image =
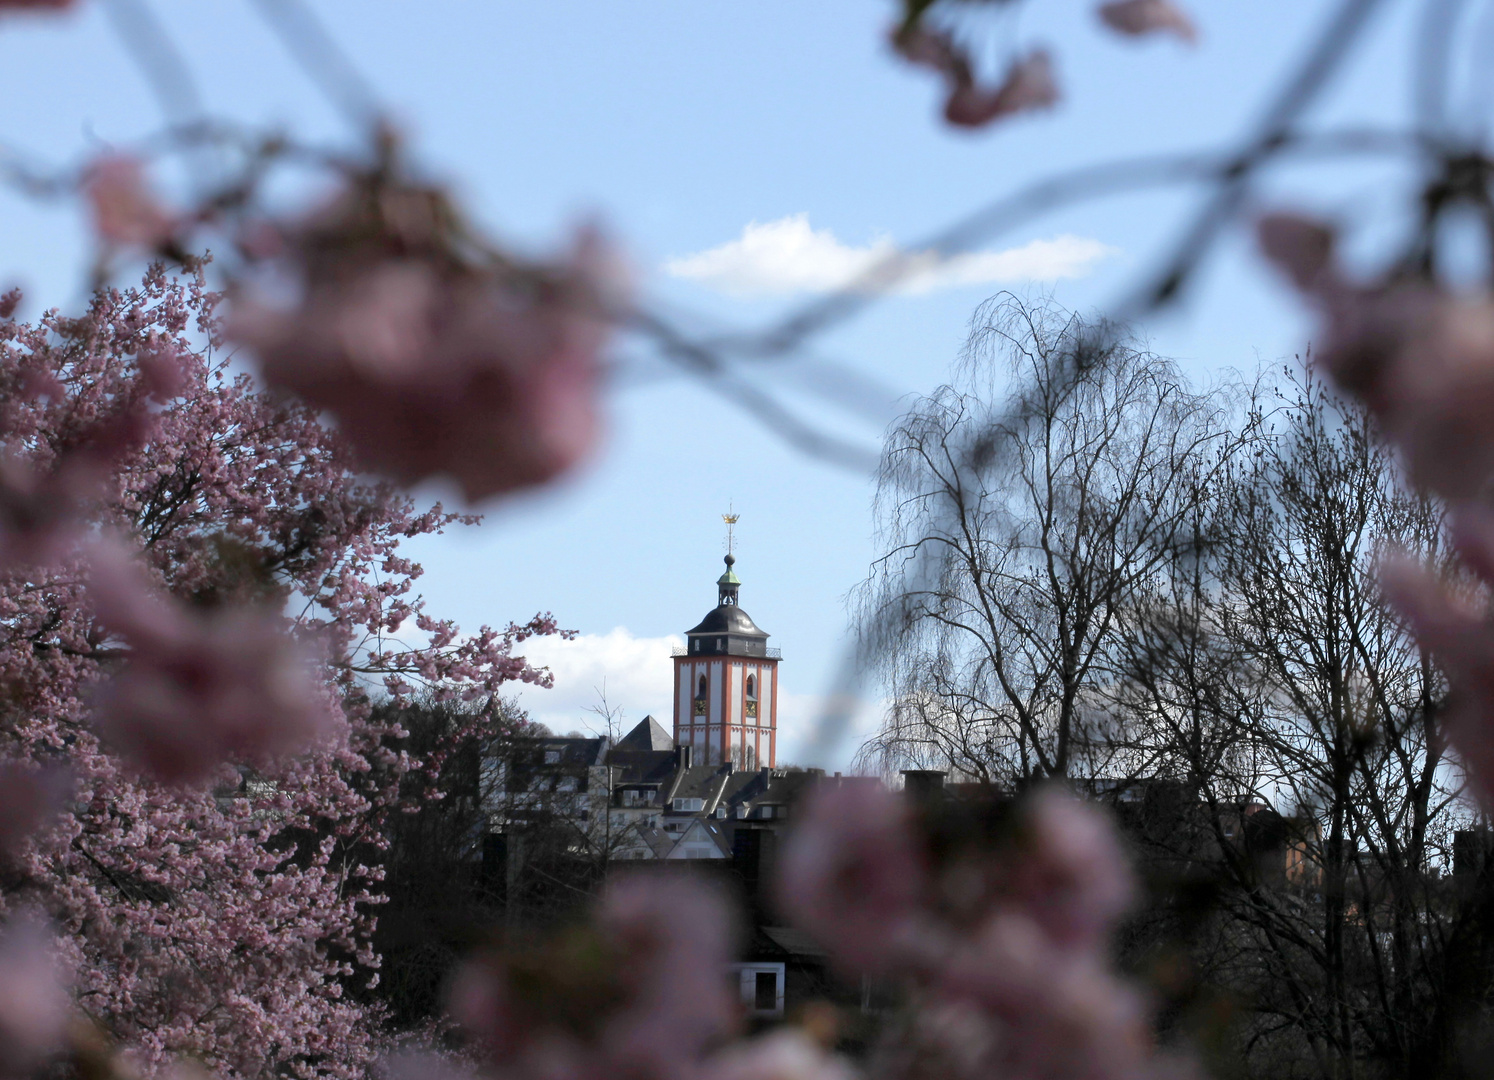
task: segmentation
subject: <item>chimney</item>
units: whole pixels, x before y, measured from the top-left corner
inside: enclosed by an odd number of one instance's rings
[[[923,803],[935,801],[942,796],[944,784],[947,773],[942,770],[903,770],[901,774],[904,780],[904,793],[915,801]]]

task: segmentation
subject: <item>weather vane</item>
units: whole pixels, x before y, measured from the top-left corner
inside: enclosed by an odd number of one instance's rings
[[[729,503],[729,511],[722,515],[722,519],[726,524],[728,528],[727,541],[727,550],[729,555],[734,554],[734,526],[738,522],[740,515],[732,511],[732,505]]]

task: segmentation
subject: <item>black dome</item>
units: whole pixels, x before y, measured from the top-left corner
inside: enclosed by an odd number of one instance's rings
[[[756,626],[752,619],[739,606],[723,604],[715,608],[695,627],[687,632],[687,636],[725,634],[758,638],[766,640],[769,635]]]

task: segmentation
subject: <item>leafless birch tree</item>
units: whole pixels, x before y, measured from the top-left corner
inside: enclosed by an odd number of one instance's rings
[[[931,764],[1003,786],[1045,777],[1135,769],[1121,715],[1105,707],[1125,612],[1185,537],[1193,496],[1228,459],[1227,397],[1193,393],[1172,364],[1131,342],[1106,345],[1102,354],[1083,357],[1083,377],[1073,378],[1074,356],[1095,340],[1117,341],[1047,302],[1028,302],[1003,294],[978,309],[961,368],[961,380],[919,401],[891,432],[883,461],[876,506],[885,553],[861,589],[862,622],[886,637],[874,654],[893,698],[883,729],[862,754],[886,768]],[[1004,390],[1023,386],[1023,410],[1007,409]]]

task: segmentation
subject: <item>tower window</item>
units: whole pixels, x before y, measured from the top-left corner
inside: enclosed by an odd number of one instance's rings
[[[746,696],[750,699],[755,699],[757,695],[756,687],[757,685],[755,675],[748,675],[746,681]]]
[[[702,674],[699,678],[696,696],[699,698],[703,698],[707,697],[707,677]]]

